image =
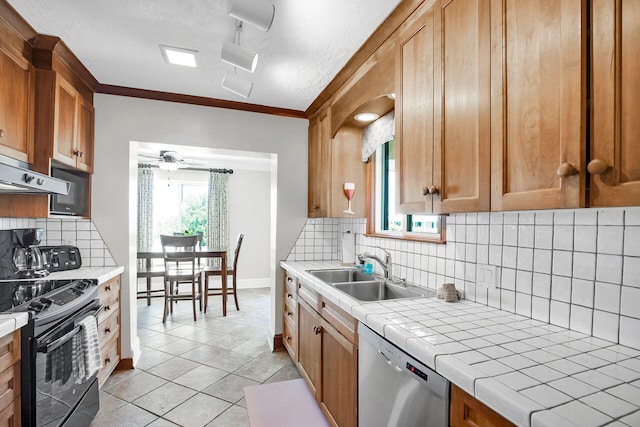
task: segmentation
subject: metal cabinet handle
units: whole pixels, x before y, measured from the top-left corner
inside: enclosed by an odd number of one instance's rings
[[[610,167],[604,160],[598,159],[594,159],[589,162],[589,163],[587,167],[588,172],[591,174],[595,175],[599,175],[607,171]]]
[[[291,293],[287,293],[287,298],[291,298],[292,300],[292,294]]]
[[[287,316],[291,317],[293,313],[289,311],[288,313],[287,311]]]
[[[314,326],[313,328],[313,332],[314,331],[316,335],[321,333],[322,329],[322,328],[318,326]]]
[[[104,311],[110,311],[110,306],[105,306],[104,309]]]
[[[434,195],[439,194],[439,188],[433,185],[432,185],[428,188],[429,194]]]
[[[288,335],[286,336],[286,340],[291,341],[292,339],[292,337]]]
[[[109,328],[105,328],[105,333],[107,333],[107,334],[111,332],[111,329]]]
[[[110,357],[106,357],[108,358],[105,358],[105,364],[109,364],[111,361]]]
[[[111,286],[105,286],[105,291],[111,291]]]
[[[422,195],[425,196],[430,194],[429,192],[429,188],[427,187],[423,187],[422,191]]]
[[[565,178],[576,175],[580,172],[579,171],[572,163],[567,162],[560,164],[556,171],[556,173],[559,177],[564,178]]]

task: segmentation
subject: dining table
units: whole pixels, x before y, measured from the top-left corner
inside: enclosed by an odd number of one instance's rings
[[[165,258],[161,247],[157,248],[154,247],[149,250],[139,250],[137,253],[137,260],[144,260],[143,266],[137,269],[137,278],[146,278],[146,291],[138,291],[138,298],[146,298],[149,306],[150,304],[150,299],[154,297],[162,297],[165,295],[153,295],[154,292],[160,292],[164,293],[164,290],[151,290],[151,279],[154,277],[164,277],[164,266],[154,265],[153,260]],[[199,262],[204,259],[219,258],[221,261],[220,271],[226,272],[227,268],[227,247],[217,247],[197,246],[195,253],[196,258]],[[221,277],[223,315],[226,316],[227,288],[227,275],[223,273]],[[208,289],[204,289],[203,292],[208,292]]]

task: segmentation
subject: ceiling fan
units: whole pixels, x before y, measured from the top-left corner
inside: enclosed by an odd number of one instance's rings
[[[139,156],[153,160],[146,162],[157,166],[161,169],[171,171],[192,166],[198,166],[204,164],[203,162],[195,160],[185,160],[177,151],[169,150],[161,150],[158,156],[152,156],[141,154]]]

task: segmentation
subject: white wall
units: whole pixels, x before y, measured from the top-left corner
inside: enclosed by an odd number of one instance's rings
[[[244,233],[244,239],[238,264],[238,286],[242,287],[247,282],[258,285],[260,280],[269,277],[271,269],[269,253],[270,243],[270,172],[234,170],[234,174],[229,177],[229,196],[228,203],[230,215],[230,239],[233,245],[239,233]]]
[[[277,154],[277,204],[275,260],[270,268],[277,273],[275,283],[271,285],[272,307],[270,327],[274,335],[281,332],[280,314],[282,310],[282,273],[277,266],[278,260],[286,258],[306,220],[307,180],[307,120],[229,110],[100,94],[95,94],[94,103],[96,113],[95,128],[95,164],[92,185],[92,218],[118,264],[126,267],[123,279],[122,311],[122,352],[124,358],[134,357],[134,363],[139,355],[139,343],[136,333],[135,287],[136,189],[137,164],[130,141],[149,141],[172,144],[272,153]]]

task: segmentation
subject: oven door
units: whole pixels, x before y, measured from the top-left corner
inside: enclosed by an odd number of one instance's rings
[[[87,377],[84,363],[82,347],[82,329],[78,322],[90,314],[97,318],[102,309],[98,301],[91,304],[41,336],[36,338],[35,380],[36,384],[36,426],[56,426],[61,424],[79,404],[95,380],[96,374]]]

